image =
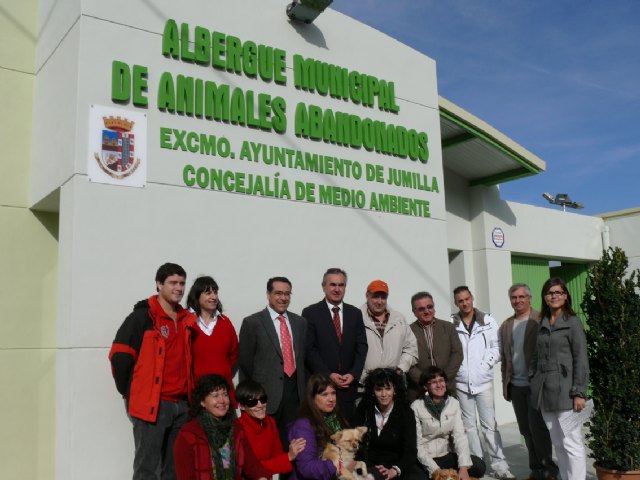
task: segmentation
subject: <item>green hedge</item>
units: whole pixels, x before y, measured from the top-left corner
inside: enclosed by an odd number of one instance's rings
[[[600,261],[593,266],[589,272],[582,308],[586,315],[589,328],[587,334],[590,375],[595,414],[587,425],[590,431],[587,437],[592,456],[598,464],[606,468],[627,471],[640,469],[640,271],[636,270],[627,275],[629,261],[622,249],[610,249],[604,252]]]

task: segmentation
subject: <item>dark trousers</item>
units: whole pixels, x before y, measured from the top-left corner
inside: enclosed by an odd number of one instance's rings
[[[133,417],[129,417],[133,425],[133,431],[135,450],[133,480],[175,480],[176,476],[174,464],[173,447],[179,431],[187,420],[188,407],[186,401],[173,402],[161,400],[159,405],[156,423],[147,422]]]
[[[290,377],[283,373],[284,377],[282,399],[277,409],[272,415],[278,428],[279,435],[284,451],[288,451],[289,444],[287,436],[287,428],[297,417],[297,413],[300,401],[297,386],[297,372]]]
[[[441,469],[455,469],[456,471],[459,469],[457,453],[449,452],[447,455],[433,459]],[[486,465],[483,459],[471,454],[472,466],[468,470],[469,476],[479,478],[483,477],[486,470]],[[430,477],[434,472],[428,472]]]
[[[352,385],[349,389],[345,390],[338,389],[336,393],[338,405],[341,413],[350,427],[355,426],[356,420],[355,414],[356,408],[356,400],[357,396],[356,387]],[[353,382],[357,385],[356,381]]]
[[[538,479],[542,480],[550,476],[558,476],[558,468],[552,459],[552,446],[550,435],[543,419],[540,410],[533,409],[530,399],[531,395],[529,386],[523,387],[509,385],[509,393],[516,417],[520,433],[523,437],[529,454],[529,467],[533,476]]]

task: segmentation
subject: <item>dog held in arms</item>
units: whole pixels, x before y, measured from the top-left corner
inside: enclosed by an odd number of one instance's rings
[[[330,437],[332,442],[327,444],[322,454],[322,460],[330,459],[336,467],[337,471],[337,476],[339,480],[355,480],[362,479],[373,480],[372,476],[368,474],[366,464],[361,461],[357,461],[353,472],[346,468],[354,459],[355,455],[358,450],[363,437],[367,431],[367,427],[359,427],[352,429],[344,429],[334,434]]]
[[[439,469],[434,472],[433,477],[432,475],[433,480],[459,480],[458,472],[454,469]]]

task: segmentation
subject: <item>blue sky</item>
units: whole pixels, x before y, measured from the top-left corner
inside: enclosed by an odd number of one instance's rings
[[[568,193],[573,200],[585,203],[580,213],[595,214],[640,206],[640,0],[415,0],[335,0],[331,7],[391,36],[436,60],[440,94],[493,126],[544,160],[547,165],[545,173],[501,185],[502,197],[509,200],[553,208],[541,196],[542,192]]]

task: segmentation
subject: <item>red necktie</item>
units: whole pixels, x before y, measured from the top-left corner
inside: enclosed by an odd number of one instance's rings
[[[290,377],[294,374],[296,370],[293,353],[292,340],[284,315],[281,315],[277,317],[280,322],[280,327],[281,347],[283,355],[284,365],[284,371],[287,376]]]
[[[342,334],[340,322],[340,314],[339,316],[340,308],[338,307],[334,307],[332,308],[333,314],[333,321],[336,332],[338,339],[339,342],[341,342]]]

